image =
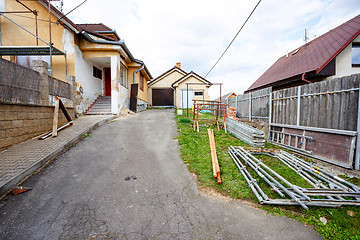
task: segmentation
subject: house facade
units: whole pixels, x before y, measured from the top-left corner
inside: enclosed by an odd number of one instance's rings
[[[250,92],[269,87],[275,90],[311,83],[350,75],[360,73],[360,15],[357,16],[337,27],[292,51],[278,59],[269,69],[248,88],[245,92]]]
[[[49,63],[49,74],[62,81],[69,81],[69,76],[74,76],[77,88],[76,95],[76,112],[83,115],[99,96],[108,96],[111,100],[110,113],[119,114],[120,110],[125,107],[129,108],[130,102],[131,86],[137,83],[137,94],[134,101],[140,110],[147,108],[147,83],[152,77],[144,62],[135,59],[123,41],[114,30],[102,24],[76,24],[66,17],[56,8],[50,5],[50,13],[51,23],[49,28],[49,6],[47,0],[27,1],[0,0],[0,11],[4,12],[1,16],[0,30],[1,34],[0,55],[11,61],[27,67],[32,68],[32,60],[42,60]],[[49,42],[52,42],[51,57],[49,51]],[[5,51],[11,51],[11,56],[6,56]],[[42,47],[42,51],[36,51]]]
[[[156,107],[170,106],[173,107],[182,108],[191,107],[193,102],[192,100],[210,100],[208,91],[210,86],[212,85],[210,82],[192,71],[188,73],[181,69],[181,64],[177,63],[174,67],[167,71],[148,83],[148,100],[149,106]]]

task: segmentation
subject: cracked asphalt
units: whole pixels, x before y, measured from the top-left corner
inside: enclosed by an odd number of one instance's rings
[[[311,228],[288,218],[268,215],[264,211],[244,205],[237,201],[223,199],[201,193],[197,188],[195,180],[181,159],[178,143],[176,139],[177,133],[173,110],[148,110],[131,117],[119,119],[98,128],[74,147],[60,156],[41,172],[28,179],[22,186],[32,187],[34,190],[16,196],[10,195],[0,202],[0,239],[288,239],[324,239]]]

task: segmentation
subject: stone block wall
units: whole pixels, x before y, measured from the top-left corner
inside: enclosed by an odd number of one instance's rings
[[[33,66],[37,71],[28,69],[0,58],[0,151],[1,151],[21,142],[52,130],[53,119],[54,115],[54,106],[52,106],[52,101],[55,96],[63,97],[66,101],[65,105],[73,119],[74,117],[74,104],[73,106],[75,78],[71,76],[67,79],[67,82],[49,78],[47,71],[47,63],[40,61],[34,61]],[[64,125],[67,121],[60,109],[58,126]]]
[[[22,105],[0,104],[0,151],[22,142],[49,131],[52,130],[52,126],[54,114],[54,107],[50,106],[34,106]],[[59,121],[58,126],[64,125],[67,121],[60,109],[59,111]],[[74,116],[74,109],[68,109],[71,116]]]

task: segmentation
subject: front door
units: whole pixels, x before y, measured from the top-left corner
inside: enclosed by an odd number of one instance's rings
[[[106,68],[104,69],[105,81],[105,96],[111,96],[111,70],[110,68]]]
[[[180,90],[180,108],[191,108],[193,105],[193,90],[191,89],[187,90],[189,91],[185,90]]]

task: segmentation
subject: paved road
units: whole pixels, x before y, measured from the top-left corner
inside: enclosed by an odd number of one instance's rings
[[[1,202],[0,231],[0,239],[322,239],[313,229],[295,221],[282,217],[266,215],[263,211],[242,205],[238,202],[210,197],[198,191],[194,179],[187,170],[180,157],[178,144],[176,140],[176,125],[171,110],[149,110],[128,118],[124,118],[107,124],[97,129],[73,148],[59,157],[43,171],[27,180],[24,185],[33,187],[32,191],[16,196],[8,196],[6,200]]]

